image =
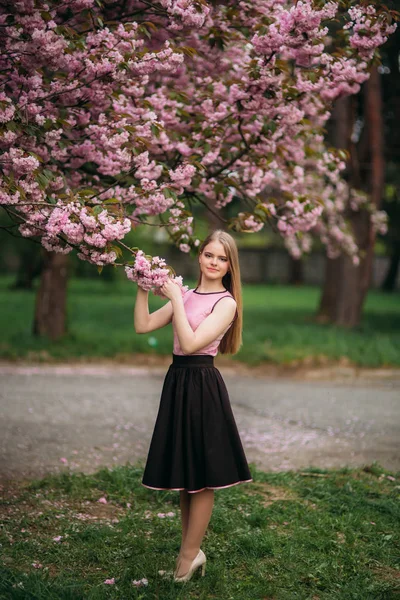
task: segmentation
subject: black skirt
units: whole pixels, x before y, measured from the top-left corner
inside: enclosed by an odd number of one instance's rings
[[[235,421],[225,383],[219,371],[214,365],[214,357],[210,355],[188,355],[182,356],[173,354],[173,361],[165,376],[158,413],[152,437],[141,484],[148,488],[158,490],[186,490],[191,494],[207,489],[220,489],[252,481],[251,475]]]

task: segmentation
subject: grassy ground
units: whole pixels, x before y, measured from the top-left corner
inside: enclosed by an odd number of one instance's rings
[[[41,600],[145,599],[174,600],[178,599],[263,600],[326,600],[390,600],[400,597],[400,558],[399,549],[400,511],[400,473],[389,473],[375,463],[360,469],[322,470],[313,468],[298,472],[264,473],[250,466],[254,482],[216,491],[214,509],[202,547],[208,559],[206,573],[203,579],[199,571],[185,584],[174,583],[172,576],[175,559],[179,551],[181,530],[178,492],[149,490],[140,484],[144,465],[127,465],[111,469],[102,469],[92,475],[68,472],[3,489],[0,507],[3,526],[0,530],[2,557],[0,569],[0,598],[15,599],[37,598]]]
[[[345,361],[365,367],[400,366],[400,303],[398,294],[390,295],[375,291],[369,293],[362,324],[357,330],[347,331],[333,326],[317,324],[313,321],[320,293],[317,287],[294,288],[285,286],[244,285],[244,346],[234,359],[253,365],[266,361],[282,364],[305,363],[325,364],[330,361]],[[146,335],[136,335],[133,328],[133,309],[136,286],[127,281],[107,282],[101,279],[70,281],[68,297],[68,321],[69,333],[62,341],[55,343],[33,338],[31,334],[35,292],[9,291],[10,278],[2,277],[0,281],[0,325],[1,329],[0,356],[7,359],[60,360],[84,357],[116,357],[122,359],[133,352],[170,355],[172,351],[172,325]],[[165,302],[150,294],[150,310],[155,310]],[[194,282],[185,282],[192,287]]]

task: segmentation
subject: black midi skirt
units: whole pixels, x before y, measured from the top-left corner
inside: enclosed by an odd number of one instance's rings
[[[220,372],[214,365],[214,357],[210,355],[186,355],[182,356],[173,354],[173,361],[168,370],[164,380],[158,412],[141,484],[148,488],[158,490],[185,490],[191,494],[207,489],[220,489],[252,481],[251,475],[232,410],[226,386]]]

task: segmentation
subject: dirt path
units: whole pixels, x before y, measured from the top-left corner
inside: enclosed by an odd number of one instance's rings
[[[0,480],[32,478],[68,469],[90,473],[101,467],[145,461],[158,408],[162,384],[170,359],[166,358],[160,366],[120,366],[108,363],[42,365],[0,364]],[[396,371],[360,371],[344,367],[292,372],[281,378],[275,373],[229,366],[221,361],[217,364],[226,382],[234,413],[248,460],[264,470],[282,470],[303,468],[310,465],[324,467],[368,465],[375,460],[388,469],[400,470],[400,373]]]

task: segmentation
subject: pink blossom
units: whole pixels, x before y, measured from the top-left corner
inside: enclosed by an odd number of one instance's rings
[[[246,228],[255,232],[260,230],[264,227],[264,223],[260,221],[257,221],[254,217],[254,215],[249,215],[251,216],[244,220],[244,224]]]
[[[12,103],[11,98],[7,97],[4,93],[0,92],[0,123],[4,123],[12,120],[14,116],[15,112],[15,107]]]
[[[135,587],[147,586],[148,584],[148,580],[145,578],[143,578],[139,580],[132,580],[132,585],[137,586]]]

